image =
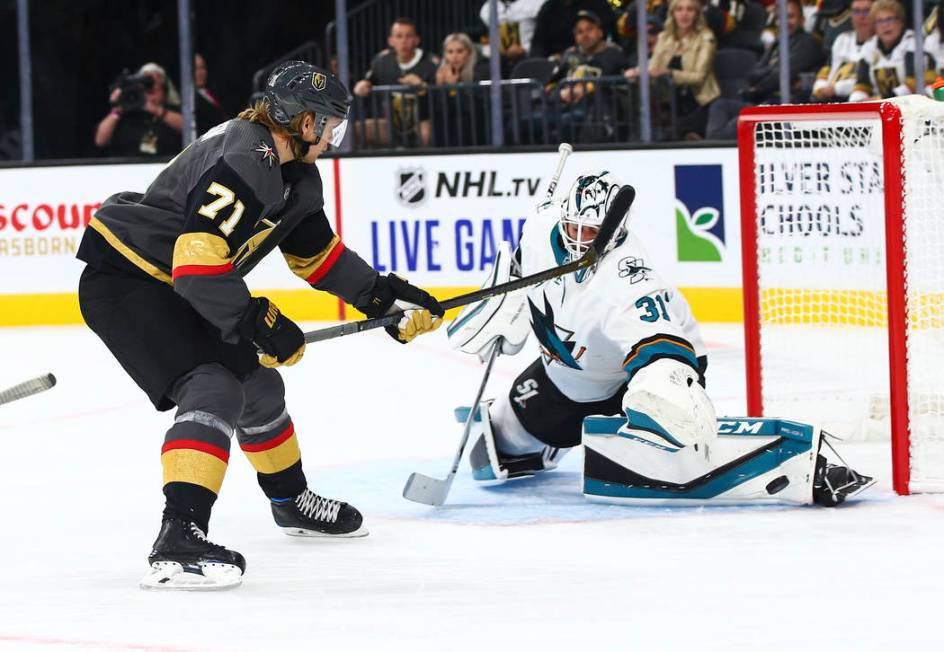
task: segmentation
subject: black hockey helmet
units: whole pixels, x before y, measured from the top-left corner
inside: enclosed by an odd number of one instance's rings
[[[278,125],[288,128],[295,117],[304,112],[313,112],[316,116],[316,143],[320,138],[328,118],[332,117],[340,119],[345,127],[352,100],[345,85],[329,72],[304,61],[288,61],[280,64],[274,69],[268,78],[264,92],[264,99],[268,102],[270,118]],[[336,129],[340,134],[333,134],[332,145],[338,145],[343,134],[343,129]]]

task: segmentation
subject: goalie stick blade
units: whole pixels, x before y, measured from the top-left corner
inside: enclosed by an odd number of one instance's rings
[[[596,237],[591,245],[596,257],[601,256],[608,245],[615,235],[619,226],[630,209],[635,199],[636,192],[633,186],[627,184],[621,187],[614,199],[601,224]]]
[[[47,390],[55,386],[57,381],[53,373],[49,373],[23,382],[0,392],[0,405],[21,399]]]
[[[444,504],[446,496],[448,493],[448,482],[440,480],[415,472],[413,472],[408,479],[403,490],[403,497],[414,502],[435,506],[440,506]]]

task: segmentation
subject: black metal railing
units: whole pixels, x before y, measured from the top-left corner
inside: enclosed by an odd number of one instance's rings
[[[556,144],[561,142],[588,143],[637,142],[641,140],[638,85],[620,76],[564,80],[547,91],[539,81],[523,79],[501,81],[504,140],[507,147]],[[492,141],[490,81],[472,83],[429,86],[374,86],[368,95],[355,98],[352,110],[352,146],[355,151],[415,148],[468,147],[489,145]],[[653,134],[657,140],[675,140],[677,119],[674,87],[668,78],[653,82]]]
[[[387,47],[387,39],[393,19],[402,16],[408,17],[416,22],[423,49],[434,53],[440,51],[443,39],[450,33],[461,31],[482,31],[484,27],[479,16],[482,0],[369,0],[347,12],[349,39],[348,49],[352,84],[366,73],[372,59],[378,52]],[[330,62],[336,51],[335,22],[331,21],[325,28],[325,61]]]

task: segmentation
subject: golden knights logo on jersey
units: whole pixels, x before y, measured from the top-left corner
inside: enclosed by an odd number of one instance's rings
[[[554,324],[554,312],[545,294],[544,299],[544,313],[542,313],[529,297],[528,301],[531,317],[532,328],[537,338],[546,362],[557,362],[572,369],[583,370],[578,361],[586,350],[582,345],[575,355],[576,342],[568,340],[573,336],[574,332]]]
[[[877,94],[883,97],[890,97],[894,96],[894,89],[901,85],[899,78],[897,69],[890,66],[888,67],[878,67],[874,68],[875,81],[877,88]]]

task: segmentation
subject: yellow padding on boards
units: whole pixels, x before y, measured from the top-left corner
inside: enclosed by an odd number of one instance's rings
[[[164,452],[161,456],[163,471],[163,483],[178,482],[184,482],[201,486],[219,494],[223,479],[225,475],[227,464],[217,457],[208,453],[191,449],[174,449]]]
[[[296,463],[300,458],[300,451],[296,435],[294,434],[280,444],[268,450],[256,452],[243,451],[249,461],[255,470],[260,473],[270,474],[282,471]]]
[[[48,294],[0,295],[0,326],[18,326],[82,324],[76,293]],[[266,296],[276,303],[285,314],[295,321],[333,321],[339,319],[339,299],[327,293],[304,288],[295,290],[261,290],[252,292],[254,296]],[[743,320],[742,294],[740,288],[681,288],[682,294],[688,299],[696,320],[708,322],[739,322]],[[425,289],[441,300],[461,295],[479,289],[475,287],[430,287]],[[363,315],[348,305],[346,311],[347,319],[364,319]],[[452,319],[458,314],[459,309],[447,311],[447,319]]]

